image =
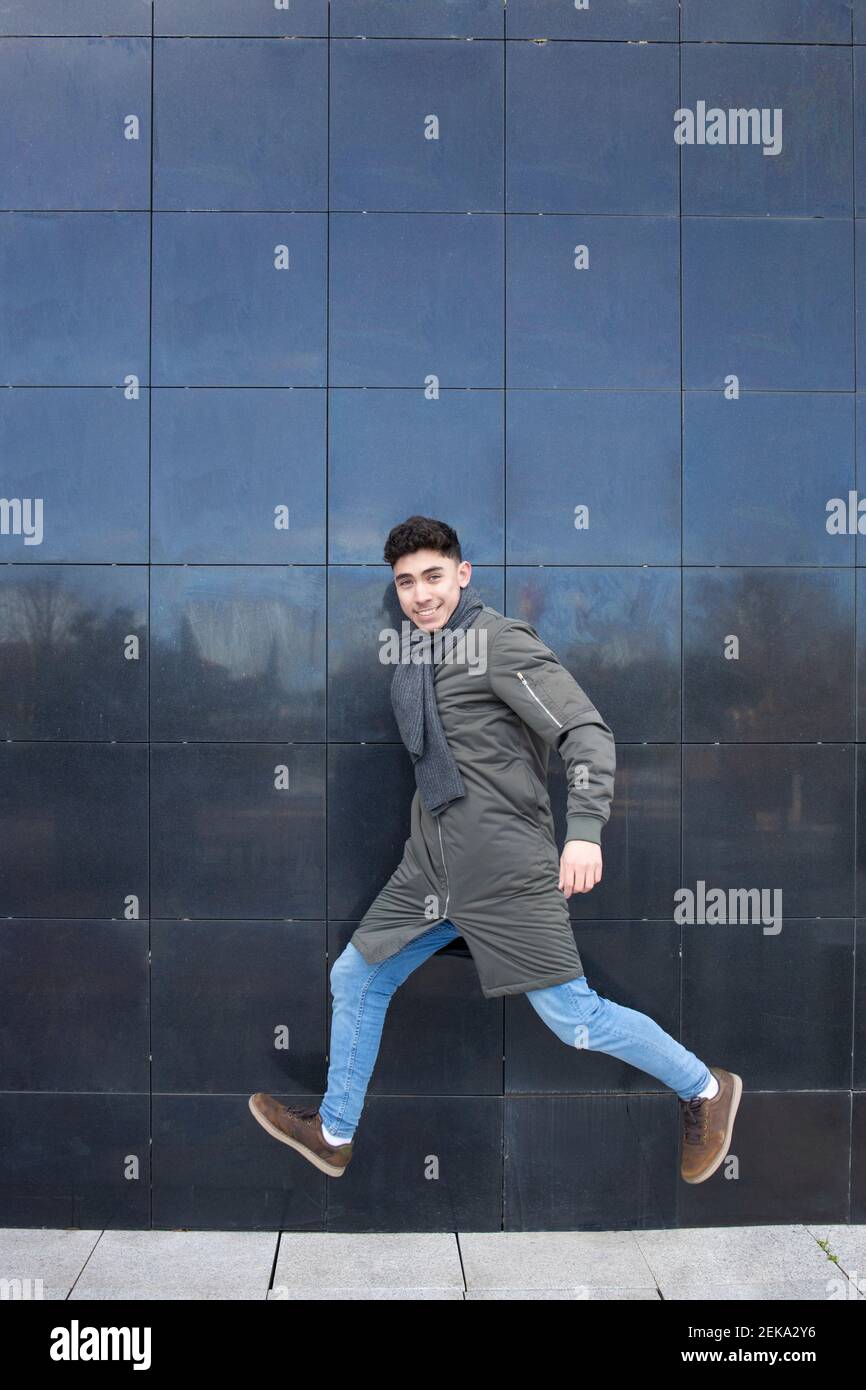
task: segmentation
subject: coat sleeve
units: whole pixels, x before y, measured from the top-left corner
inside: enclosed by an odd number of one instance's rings
[[[614,790],[616,755],[613,733],[577,682],[529,624],[516,619],[494,635],[488,650],[488,673],[493,692],[562,757],[566,770],[568,788],[566,840],[581,839],[601,844],[601,830],[609,819]]]

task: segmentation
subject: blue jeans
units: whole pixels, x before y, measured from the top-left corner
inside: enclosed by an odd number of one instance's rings
[[[397,987],[430,956],[461,933],[447,919],[434,925],[384,961],[370,966],[350,941],[329,972],[333,1002],[327,1091],[319,1107],[322,1122],[332,1136],[350,1140],[358,1124],[378,1052],[387,1008]],[[524,992],[528,1000],[551,1030],[567,1045],[611,1054],[662,1080],[684,1100],[694,1097],[710,1083],[710,1069],[645,1015],[596,994],[584,975],[556,985]]]

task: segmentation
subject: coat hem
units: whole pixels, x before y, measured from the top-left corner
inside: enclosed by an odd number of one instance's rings
[[[566,971],[542,976],[525,983],[512,983],[487,989],[479,982],[483,998],[491,998],[523,993],[537,989],[545,988],[583,977],[585,973],[581,963],[581,968],[577,971],[571,968]],[[384,957],[375,952],[375,959],[370,960],[362,949],[356,946],[366,963],[371,966],[379,965],[401,951],[407,945],[413,942],[447,921],[451,923],[463,938],[474,960],[470,938],[465,935],[456,921],[449,915],[428,926],[423,932],[414,934],[398,946],[392,947]]]
[[[573,969],[567,972],[544,976],[527,983],[511,984],[490,989],[482,989],[483,997],[488,998],[523,993],[537,989],[549,987],[572,980],[582,978],[585,973],[582,969],[576,973]]]
[[[398,945],[392,945],[386,948],[386,954],[380,954],[374,945],[372,949],[373,958],[350,938],[350,943],[354,945],[364,959],[366,964],[373,966],[389,960],[409,945],[425,936],[437,926],[441,926],[447,921],[452,921],[451,917],[441,917],[435,922],[429,924],[420,932],[414,930]],[[363,923],[359,923],[357,931],[361,930]],[[458,924],[452,922],[456,929]]]

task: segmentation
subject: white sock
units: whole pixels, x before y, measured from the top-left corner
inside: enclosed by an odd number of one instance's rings
[[[341,1146],[351,1141],[347,1139],[334,1136],[325,1128],[324,1123],[322,1123],[321,1128],[323,1137],[324,1137],[327,1143],[333,1146]]]
[[[716,1077],[711,1073],[710,1081],[706,1084],[708,1085],[699,1093],[699,1097],[711,1099],[716,1095],[719,1089],[719,1083]]]

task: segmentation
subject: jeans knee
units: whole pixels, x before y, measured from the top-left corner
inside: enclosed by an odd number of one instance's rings
[[[601,998],[589,983],[585,975],[568,982],[570,993],[574,1008],[578,1016],[582,1017],[593,1014],[601,1006]]]
[[[357,955],[356,948],[349,942],[346,947],[335,960],[329,972],[329,979],[332,995],[339,988],[345,980],[353,963],[353,952]]]
[[[572,1015],[574,1022],[573,1046],[581,1048],[590,1047],[590,1036],[592,1023],[596,1020],[603,1008],[603,1001],[582,975],[579,980],[569,982],[573,1008]]]

